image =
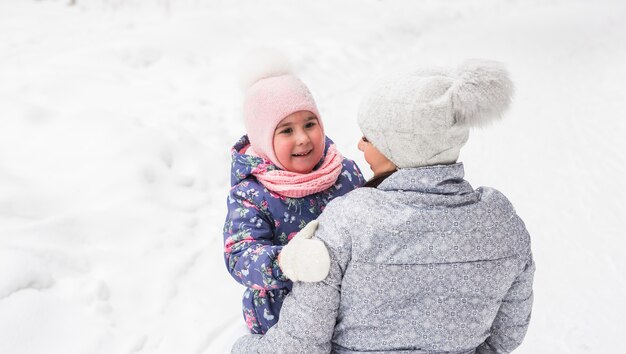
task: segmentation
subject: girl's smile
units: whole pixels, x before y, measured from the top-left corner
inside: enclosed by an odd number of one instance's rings
[[[292,154],[292,156],[297,157],[302,157],[306,156],[312,152],[314,150],[310,149],[312,150],[309,150],[303,153],[296,153]]]

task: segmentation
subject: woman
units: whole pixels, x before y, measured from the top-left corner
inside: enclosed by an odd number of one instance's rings
[[[359,147],[376,176],[367,185],[331,202],[319,218],[319,227],[314,236],[325,244],[330,255],[330,272],[321,283],[296,282],[292,292],[285,300],[280,321],[264,336],[244,336],[233,347],[233,353],[504,353],[512,351],[522,342],[530,319],[534,268],[529,236],[524,225],[505,196],[493,188],[483,187],[474,190],[464,178],[463,165],[457,162],[460,149],[468,138],[469,128],[482,125],[500,116],[509,105],[512,85],[503,67],[497,62],[474,60],[465,63],[454,71],[424,70],[397,78],[380,86],[363,104],[359,113],[359,125],[364,135]]]

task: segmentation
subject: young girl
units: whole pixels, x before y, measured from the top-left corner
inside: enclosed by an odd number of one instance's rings
[[[361,172],[353,161],[343,158],[331,140],[325,137],[322,121],[311,93],[301,80],[292,75],[279,73],[258,80],[246,90],[244,102],[244,119],[247,132],[232,148],[231,189],[228,198],[228,214],[224,225],[225,259],[227,268],[234,279],[247,287],[243,296],[243,312],[246,323],[252,333],[263,334],[277,322],[284,297],[289,293],[292,287],[292,281],[286,277],[278,262],[278,257],[284,245],[309,222],[317,218],[329,201],[363,185],[364,181]]]

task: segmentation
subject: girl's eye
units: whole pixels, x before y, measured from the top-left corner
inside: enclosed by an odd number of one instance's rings
[[[369,140],[364,136],[361,138],[363,142],[368,143],[369,143]]]
[[[306,128],[310,128],[315,126],[316,124],[316,122],[310,122],[306,124],[305,127]]]
[[[290,134],[292,132],[292,128],[287,128],[281,131],[280,130],[280,134]]]

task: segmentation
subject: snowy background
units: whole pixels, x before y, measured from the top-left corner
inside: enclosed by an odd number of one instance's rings
[[[534,311],[529,333],[518,353],[608,353],[622,351],[626,312],[626,242],[622,222],[625,215],[626,125],[626,5],[625,1],[519,0],[278,1],[122,0],[78,0],[74,7],[66,1],[0,0],[0,353],[50,354],[107,353],[226,353],[244,326],[239,307],[243,288],[228,275],[222,259],[222,228],[229,177],[229,148],[243,133],[237,71],[242,52],[261,45],[276,47],[290,55],[298,72],[316,97],[328,132],[346,156],[356,159],[368,177],[372,175],[355,145],[360,135],[356,122],[357,104],[372,81],[390,70],[435,64],[453,65],[470,56],[505,61],[517,86],[515,103],[504,121],[488,129],[473,132],[462,156],[468,180],[475,186],[487,185],[499,188],[511,199],[532,234],[537,267]]]

